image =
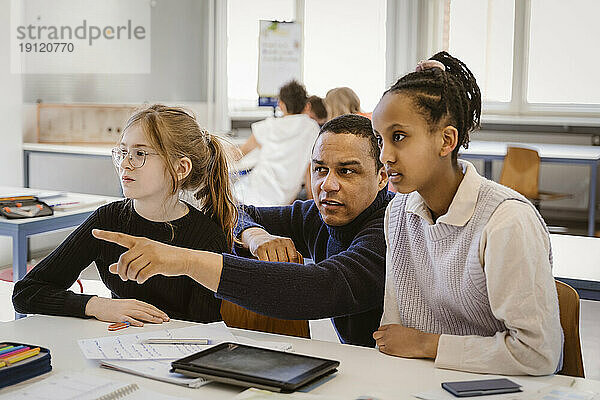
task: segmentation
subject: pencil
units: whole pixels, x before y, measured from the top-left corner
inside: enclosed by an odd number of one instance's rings
[[[33,349],[32,349],[22,353],[16,355],[12,357],[8,358],[4,360],[8,365],[10,365],[36,355],[40,353],[40,348],[38,347]]]
[[[180,344],[190,344],[207,345],[211,343],[210,339],[190,338],[151,338],[140,341],[143,344],[169,344],[173,345]]]

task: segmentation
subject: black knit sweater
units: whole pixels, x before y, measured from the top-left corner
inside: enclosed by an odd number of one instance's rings
[[[209,291],[188,277],[166,277],[158,274],[140,285],[134,281],[122,281],[119,276],[108,272],[109,265],[116,262],[125,249],[120,246],[94,238],[90,232],[95,228],[141,236],[176,246],[222,253],[228,251],[225,235],[216,222],[190,205],[187,215],[168,223],[149,221],[136,213],[130,200],[122,200],[100,207],[59,246],[20,281],[15,284],[13,295],[13,303],[16,311],[22,313],[33,313],[68,316],[85,317],[85,307],[91,295],[77,294],[67,290],[92,261],[96,263],[101,279],[111,291],[113,298],[133,298],[152,304],[166,313],[171,318],[203,322],[220,321],[220,301]]]
[[[383,221],[386,207],[394,194],[382,189],[371,205],[349,224],[337,227],[329,226],[324,223],[314,201],[296,201],[292,206],[278,207],[245,207],[236,230],[237,234],[253,226],[261,227],[271,234],[292,238],[296,248],[301,254],[314,260],[315,264],[304,265],[253,260],[232,255],[223,255],[223,268],[217,296],[259,313],[282,319],[314,319],[333,317],[333,323],[342,342],[357,345],[374,346],[373,332],[378,329],[382,313],[385,276],[385,244]]]

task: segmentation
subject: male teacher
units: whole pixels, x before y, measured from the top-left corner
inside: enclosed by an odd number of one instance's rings
[[[110,269],[124,280],[134,280],[140,283],[157,274],[169,276],[187,275],[214,292],[218,297],[259,313],[280,319],[316,319],[333,317],[333,323],[342,342],[357,345],[374,346],[372,335],[379,327],[382,311],[385,276],[385,243],[383,225],[385,209],[394,194],[387,192],[387,176],[379,158],[379,149],[369,119],[356,115],[343,115],[326,123],[319,133],[312,152],[311,171],[313,200],[294,202],[291,206],[275,207],[244,207],[236,232],[244,247],[260,259],[254,260],[234,255],[179,248],[147,239],[114,232],[94,231],[95,237],[122,245],[128,249]],[[299,253],[314,260],[315,264],[299,265]],[[142,255],[145,262],[140,264],[134,261]]]

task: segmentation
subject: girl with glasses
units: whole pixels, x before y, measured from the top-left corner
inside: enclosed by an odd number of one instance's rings
[[[182,109],[160,105],[154,105],[134,113],[127,122],[117,147],[112,150],[113,160],[118,172],[125,199],[100,207],[57,248],[20,281],[15,284],[12,303],[18,312],[95,318],[109,322],[126,321],[135,326],[142,326],[144,322],[161,323],[172,318],[205,322],[220,321],[220,302],[213,293],[187,277],[156,276],[142,284],[124,280],[109,272],[109,266],[118,260],[124,248],[93,238],[91,230],[97,228],[143,236],[175,246],[212,251],[217,253],[228,252],[233,246],[233,229],[237,220],[237,211],[231,194],[226,153],[218,139],[198,126],[196,120]],[[112,299],[82,294],[76,294],[67,290],[92,261],[96,263],[101,279],[111,291]],[[193,193],[196,207],[180,199],[184,193]],[[135,262],[143,265],[147,261],[141,258]]]

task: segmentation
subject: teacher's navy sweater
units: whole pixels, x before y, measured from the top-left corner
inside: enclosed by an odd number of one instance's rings
[[[309,256],[316,264],[303,264],[260,261],[223,253],[223,268],[217,296],[258,313],[281,319],[316,319],[333,317],[333,323],[342,342],[352,344],[372,347],[375,343],[371,335],[379,328],[382,312],[385,277],[385,244],[383,222],[386,206],[395,195],[384,189],[379,192],[371,205],[349,224],[337,227],[325,225],[313,200],[294,202],[291,206],[277,207],[262,207],[244,206],[236,230],[238,236],[249,227],[261,227],[271,234],[291,238],[297,250],[305,257]]]

